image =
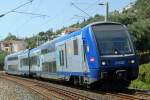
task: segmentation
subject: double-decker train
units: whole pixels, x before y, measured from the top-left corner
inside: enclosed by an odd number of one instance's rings
[[[126,27],[120,23],[112,22],[97,22],[89,25],[79,30],[73,32],[69,34],[64,35],[47,42],[35,48],[22,51],[12,54],[8,55],[5,59],[5,69],[6,73],[10,74],[26,76],[34,76],[43,78],[50,79],[65,81],[69,81],[73,84],[78,84],[82,85],[86,84],[91,85],[91,84],[104,82],[109,80],[110,84],[114,79],[115,81],[124,80],[128,82],[128,83],[137,78],[139,70],[138,65],[138,60],[131,37]]]

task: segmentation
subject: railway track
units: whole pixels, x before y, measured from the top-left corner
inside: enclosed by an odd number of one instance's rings
[[[1,75],[0,77],[17,83],[39,94],[45,98],[43,99],[50,100],[54,100],[52,99],[59,100],[91,100],[150,100],[150,94],[149,94],[142,92],[135,92],[134,94],[130,94],[114,92],[104,92],[100,91],[94,92],[83,90],[81,90],[64,86],[63,86],[56,84],[45,82],[40,81],[31,79],[24,78],[16,76],[5,75]]]
[[[150,100],[150,94],[146,94],[141,92],[142,93],[137,93],[130,95],[132,94],[119,93],[106,93],[111,95],[113,96],[117,96],[116,97],[122,98],[122,100]]]
[[[64,88],[63,89],[55,86],[55,85],[52,86],[51,84],[47,84],[43,82],[41,82],[37,80],[33,80],[19,77],[16,76],[4,75],[0,77],[17,83],[18,84],[19,84],[27,88],[28,89],[32,90],[32,91],[36,92],[44,97],[44,99],[53,100],[63,100],[61,99],[66,100],[94,100],[94,99],[88,96],[87,96],[80,94],[77,92],[76,93],[68,90]]]

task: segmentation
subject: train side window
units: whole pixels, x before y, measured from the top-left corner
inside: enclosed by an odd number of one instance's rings
[[[8,65],[8,70],[13,71],[17,71],[17,65]]]
[[[61,56],[61,52],[59,50],[59,63],[60,65]]]
[[[34,56],[30,58],[31,60],[31,65],[37,65],[37,58],[39,57],[36,56]]]
[[[56,61],[53,61],[53,72],[56,72]]]
[[[52,72],[52,64],[53,63],[49,62],[49,72]]]
[[[78,55],[78,40],[76,39],[74,41],[73,39],[73,44],[74,50],[73,48],[74,52],[74,55]]]
[[[48,72],[49,70],[48,66],[49,68],[49,63],[45,62],[46,63],[42,63],[42,68],[43,72]]]
[[[20,63],[21,61],[21,67],[26,66],[29,64],[29,59],[28,58],[25,58],[21,59]]]
[[[60,52],[59,50],[59,55],[60,65],[63,66],[64,66],[64,51],[62,49]]]

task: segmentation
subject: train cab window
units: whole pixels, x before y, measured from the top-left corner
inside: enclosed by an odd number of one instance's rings
[[[59,58],[61,67],[62,66],[64,66],[64,51],[62,50],[59,51]]]
[[[76,39],[74,41],[73,39],[73,44],[74,50],[73,48],[74,52],[74,55],[78,55],[78,40]]]

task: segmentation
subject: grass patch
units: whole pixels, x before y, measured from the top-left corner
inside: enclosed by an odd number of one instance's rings
[[[142,90],[150,90],[150,84],[144,82],[139,80],[134,80],[133,82],[132,80],[130,87],[128,88],[136,88]]]

